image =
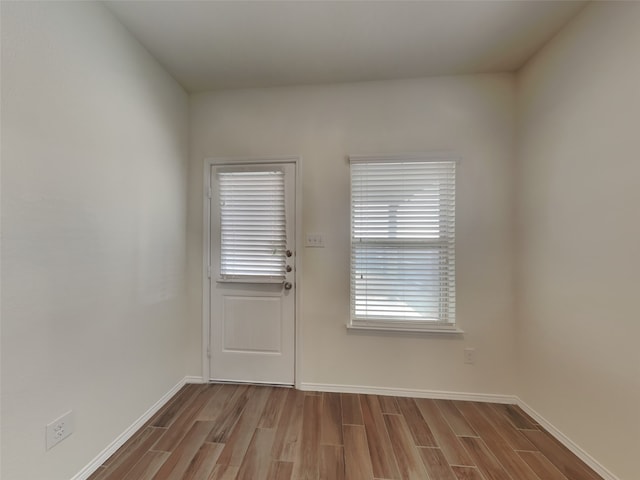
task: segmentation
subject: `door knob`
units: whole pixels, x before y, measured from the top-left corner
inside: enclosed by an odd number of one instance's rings
[[[286,254],[287,257],[291,257],[292,255],[292,251],[290,250],[286,250],[285,254]]]
[[[290,282],[284,282],[284,284],[283,285],[285,290],[290,290],[292,287],[292,283]]]
[[[292,271],[292,267],[289,265],[288,264],[285,268],[286,272],[290,272]]]

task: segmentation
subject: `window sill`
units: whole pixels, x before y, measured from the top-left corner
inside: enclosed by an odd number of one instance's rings
[[[464,331],[459,328],[454,326],[450,327],[418,327],[402,326],[380,325],[354,325],[350,323],[346,323],[346,329],[349,331],[366,331],[399,333],[397,332],[412,333],[441,334],[448,335],[459,335],[464,334]]]

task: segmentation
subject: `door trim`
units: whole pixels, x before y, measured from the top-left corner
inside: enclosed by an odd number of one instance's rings
[[[302,187],[301,176],[302,160],[300,156],[285,155],[279,156],[243,157],[209,157],[204,159],[203,166],[203,193],[202,197],[203,205],[202,238],[202,339],[202,378],[206,384],[211,380],[210,367],[210,347],[211,279],[209,274],[211,262],[211,194],[212,190],[211,179],[211,168],[216,165],[225,164],[239,165],[248,164],[275,163],[292,163],[296,166],[295,171],[295,219],[296,223],[295,230],[296,276],[294,323],[295,332],[294,339],[294,387],[299,389],[301,381],[302,361],[301,355],[302,345],[302,335],[300,317],[302,297],[301,293],[302,275]]]

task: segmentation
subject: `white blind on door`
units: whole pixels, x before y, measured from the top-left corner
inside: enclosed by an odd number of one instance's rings
[[[285,280],[286,223],[285,210],[284,172],[276,170],[268,171],[218,171],[217,175],[220,207],[220,226],[221,244],[220,275],[221,279],[246,279],[251,276],[266,279]]]
[[[351,245],[351,300],[352,324],[398,323],[413,324],[455,324],[455,160],[409,158],[398,157],[393,159],[373,159],[363,158],[351,159]]]

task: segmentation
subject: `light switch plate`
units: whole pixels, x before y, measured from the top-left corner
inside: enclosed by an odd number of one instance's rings
[[[324,243],[324,237],[322,233],[307,233],[305,240],[305,247],[320,248],[324,248],[325,244]]]

